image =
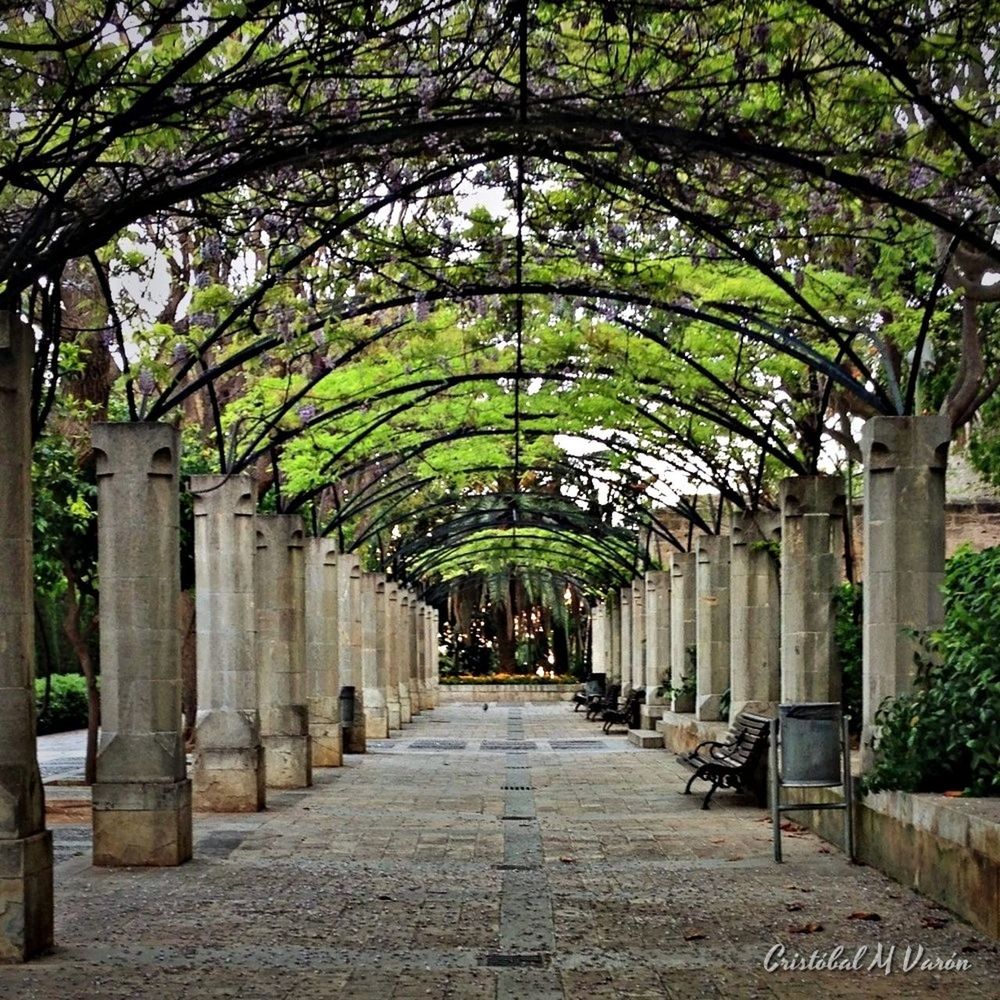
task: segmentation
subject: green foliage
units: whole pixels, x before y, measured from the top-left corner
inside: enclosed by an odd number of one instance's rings
[[[842,677],[841,703],[845,712],[850,715],[851,732],[860,732],[862,715],[862,585],[845,582],[838,589],[835,596],[834,640]]]
[[[35,679],[37,714],[37,731],[39,735],[86,728],[88,721],[88,703],[86,679],[80,674],[54,674],[49,680],[51,685],[47,707],[45,701],[46,680],[42,678]]]
[[[1000,547],[977,553],[966,547],[949,559],[944,590],[946,618],[944,626],[924,639],[925,653],[918,656],[918,672],[913,692],[885,702],[879,709],[875,720],[881,729],[876,749],[876,764],[863,779],[864,791],[895,789],[914,792],[964,789],[967,795],[1000,795],[1000,670],[995,653],[1000,646],[1000,603],[995,599],[1000,587]]]
[[[534,674],[495,674],[481,675],[460,674],[448,676],[442,676],[440,680],[442,685],[472,684],[477,685],[523,685],[527,684],[550,685],[575,684],[579,679],[572,675],[538,676]]]

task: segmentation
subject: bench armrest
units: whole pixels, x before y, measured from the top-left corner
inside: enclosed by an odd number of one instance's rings
[[[713,757],[717,756],[716,749],[731,749],[738,746],[739,741],[724,742],[708,740],[698,744],[693,752],[694,754],[698,754],[703,747],[710,747],[709,754]]]

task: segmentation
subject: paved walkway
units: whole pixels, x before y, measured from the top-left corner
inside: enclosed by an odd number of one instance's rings
[[[379,742],[341,769],[319,771],[314,790],[272,795],[266,814],[197,817],[195,861],[177,870],[97,870],[87,863],[85,808],[66,804],[84,789],[51,789],[63,860],[56,869],[58,951],[25,967],[0,967],[0,997],[21,1000],[260,998],[496,998],[500,1000],[679,998],[950,997],[995,998],[1000,977],[1000,948],[931,903],[867,868],[854,866],[809,833],[785,837],[785,865],[772,864],[770,826],[763,812],[725,791],[706,814],[698,798],[678,794],[687,775],[666,753],[629,748],[622,736],[606,737],[564,705],[500,706],[451,706],[420,715],[398,740]],[[783,946],[786,960],[842,947],[845,963],[864,949],[856,971],[766,971],[765,956]],[[908,958],[964,961],[964,971],[904,971]]]

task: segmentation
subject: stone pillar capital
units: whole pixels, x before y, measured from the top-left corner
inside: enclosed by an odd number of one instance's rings
[[[730,523],[730,531],[731,545],[735,547],[744,546],[757,542],[765,542],[776,541],[780,539],[781,516],[778,511],[741,511],[732,513]]]
[[[236,516],[245,516],[254,517],[256,512],[256,482],[254,477],[246,472],[230,476],[217,474],[200,474],[191,476],[190,487],[194,501],[194,517],[205,516],[214,511],[230,511]]]
[[[840,516],[844,510],[845,490],[842,479],[836,476],[815,475],[789,477],[780,482],[780,492],[782,516],[788,518],[810,515]]]
[[[133,477],[156,477],[177,478],[180,453],[180,435],[177,429],[167,424],[147,422],[115,423],[104,422],[94,424],[92,430],[92,442],[96,460],[96,475],[98,479],[119,475]]]
[[[894,469],[898,467],[922,467],[944,470],[947,464],[947,456],[952,434],[950,420],[942,415],[899,417],[878,416],[868,419],[862,430],[861,449],[865,468],[872,470]]]

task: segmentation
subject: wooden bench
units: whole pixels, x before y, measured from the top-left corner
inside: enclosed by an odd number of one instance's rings
[[[771,719],[745,712],[737,716],[725,741],[703,741],[692,751],[676,758],[678,762],[695,771],[688,782],[683,794],[690,794],[692,783],[698,778],[712,783],[704,799],[702,809],[708,809],[710,801],[717,788],[732,788],[739,791],[743,789],[745,781],[752,777],[767,751],[771,725]]]
[[[581,706],[589,708],[590,705],[594,700],[603,698],[604,692],[604,682],[603,678],[592,678],[586,682],[584,687],[575,693],[573,698],[574,704],[574,712],[578,712]]]
[[[610,731],[613,724],[622,724],[629,728],[633,717],[638,715],[639,706],[645,702],[645,691],[642,687],[631,691],[621,707],[613,706],[605,709],[602,714],[603,730],[607,735]]]

